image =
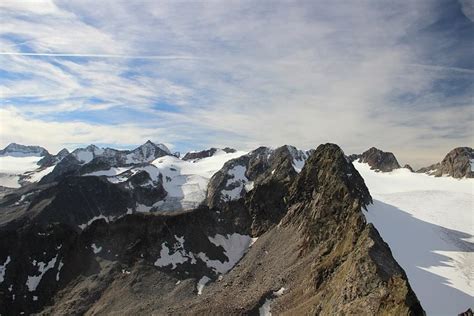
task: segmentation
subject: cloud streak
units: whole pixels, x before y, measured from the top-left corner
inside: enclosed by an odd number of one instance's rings
[[[64,57],[87,58],[108,58],[131,59],[136,59],[167,60],[196,60],[203,59],[198,57],[190,56],[168,55],[129,55],[107,54],[85,54],[63,53],[38,53],[16,52],[0,52],[0,55],[23,56],[46,57]]]
[[[233,146],[248,150],[259,145],[276,146],[287,143],[308,149],[326,141],[337,142],[348,152],[359,152],[373,145],[396,152],[402,161],[425,165],[438,160],[442,154],[455,146],[472,144],[474,65],[471,60],[474,28],[460,3],[445,0],[398,3],[364,0],[354,4],[343,1],[254,2],[250,1],[177,3],[165,1],[157,5],[153,2],[105,1],[45,1],[32,5],[12,1],[2,2],[0,44],[5,49],[0,54],[0,106],[8,110],[10,120],[44,126],[36,134],[48,139],[48,146],[58,147],[69,138],[82,143],[99,142],[101,136],[110,143],[140,143],[139,138],[154,134],[161,142],[173,143],[182,151],[210,146]],[[2,142],[19,141],[15,136],[33,143],[38,140],[31,129],[20,132],[11,123],[3,132]],[[86,124],[91,132],[77,140],[72,124]],[[51,136],[50,129],[61,129],[65,127],[61,138]],[[119,133],[121,127],[130,133]]]

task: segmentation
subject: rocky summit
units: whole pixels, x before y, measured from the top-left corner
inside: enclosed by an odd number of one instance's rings
[[[470,147],[459,147],[450,151],[441,162],[416,170],[420,173],[425,173],[439,177],[446,175],[456,178],[474,178],[474,150]]]
[[[118,174],[109,171],[123,165],[124,159],[116,159],[93,147],[83,150],[88,154],[67,154],[54,169],[59,168],[54,177],[4,194],[0,201],[0,315],[13,315],[37,313],[43,315],[140,314],[254,315],[269,312],[282,315],[333,314],[424,315],[423,310],[403,270],[395,260],[389,248],[372,224],[367,224],[363,213],[372,198],[361,176],[337,145],[325,144],[312,151],[302,151],[290,146],[275,148],[261,147],[247,154],[225,153],[227,160],[224,164],[221,155],[197,157],[195,162],[188,162],[168,154],[163,156],[152,146],[125,153],[141,161],[136,165],[129,165]],[[179,202],[174,210],[163,208],[170,196],[178,197],[172,185],[175,181],[185,186],[190,183],[205,183],[204,194],[194,208],[186,208]],[[208,179],[202,168],[212,162],[220,166]],[[196,166],[202,171],[199,181],[186,175]],[[159,157],[151,163],[147,162],[148,156]],[[94,167],[86,167],[94,160]]]
[[[359,162],[366,163],[373,169],[378,171],[387,172],[400,168],[400,166],[394,154],[390,152],[385,152],[379,149],[372,147],[363,153],[359,155],[355,154],[349,156],[348,158],[352,161],[358,160]]]

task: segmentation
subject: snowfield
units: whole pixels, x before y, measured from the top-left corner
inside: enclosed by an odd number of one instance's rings
[[[412,287],[428,315],[457,315],[474,305],[474,179],[456,179],[449,177],[435,177],[424,174],[413,173],[406,169],[399,169],[388,173],[374,172],[367,164],[355,162],[353,164],[362,176],[373,198],[374,202],[365,213],[368,222],[373,223],[385,241],[389,244],[394,257],[406,272]]]
[[[0,156],[0,186],[3,186],[13,188],[19,188],[20,184],[18,183],[19,179],[19,175],[23,174],[23,173],[35,170],[40,167],[36,163],[44,157],[32,156]]]

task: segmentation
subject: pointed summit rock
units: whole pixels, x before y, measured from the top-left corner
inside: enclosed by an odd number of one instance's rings
[[[368,163],[371,168],[372,169],[384,172],[389,172],[395,169],[401,168],[394,154],[390,152],[385,152],[379,149],[373,147],[361,154],[359,158],[359,162]]]
[[[417,172],[424,173],[438,177],[445,175],[448,175],[455,178],[474,178],[474,150],[470,147],[457,147],[450,151],[440,163],[437,163],[430,166],[419,169]]]

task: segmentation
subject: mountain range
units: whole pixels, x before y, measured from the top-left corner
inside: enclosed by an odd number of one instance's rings
[[[276,148],[260,147],[250,152],[215,148],[185,154],[182,158],[164,145],[149,141],[133,150],[104,149],[93,145],[69,151],[64,149],[55,155],[38,146],[9,145],[0,152],[0,315],[27,314],[223,314],[382,314],[411,315],[459,313],[469,309],[474,297],[470,268],[474,258],[472,218],[474,151],[468,147],[455,148],[440,162],[414,172],[410,166],[401,167],[393,153],[371,148],[363,153],[347,155],[336,144],[323,144],[314,149],[304,151],[288,145]],[[412,247],[405,238],[418,238]],[[448,214],[454,215],[448,223],[442,222]],[[435,269],[450,261],[443,271]]]

